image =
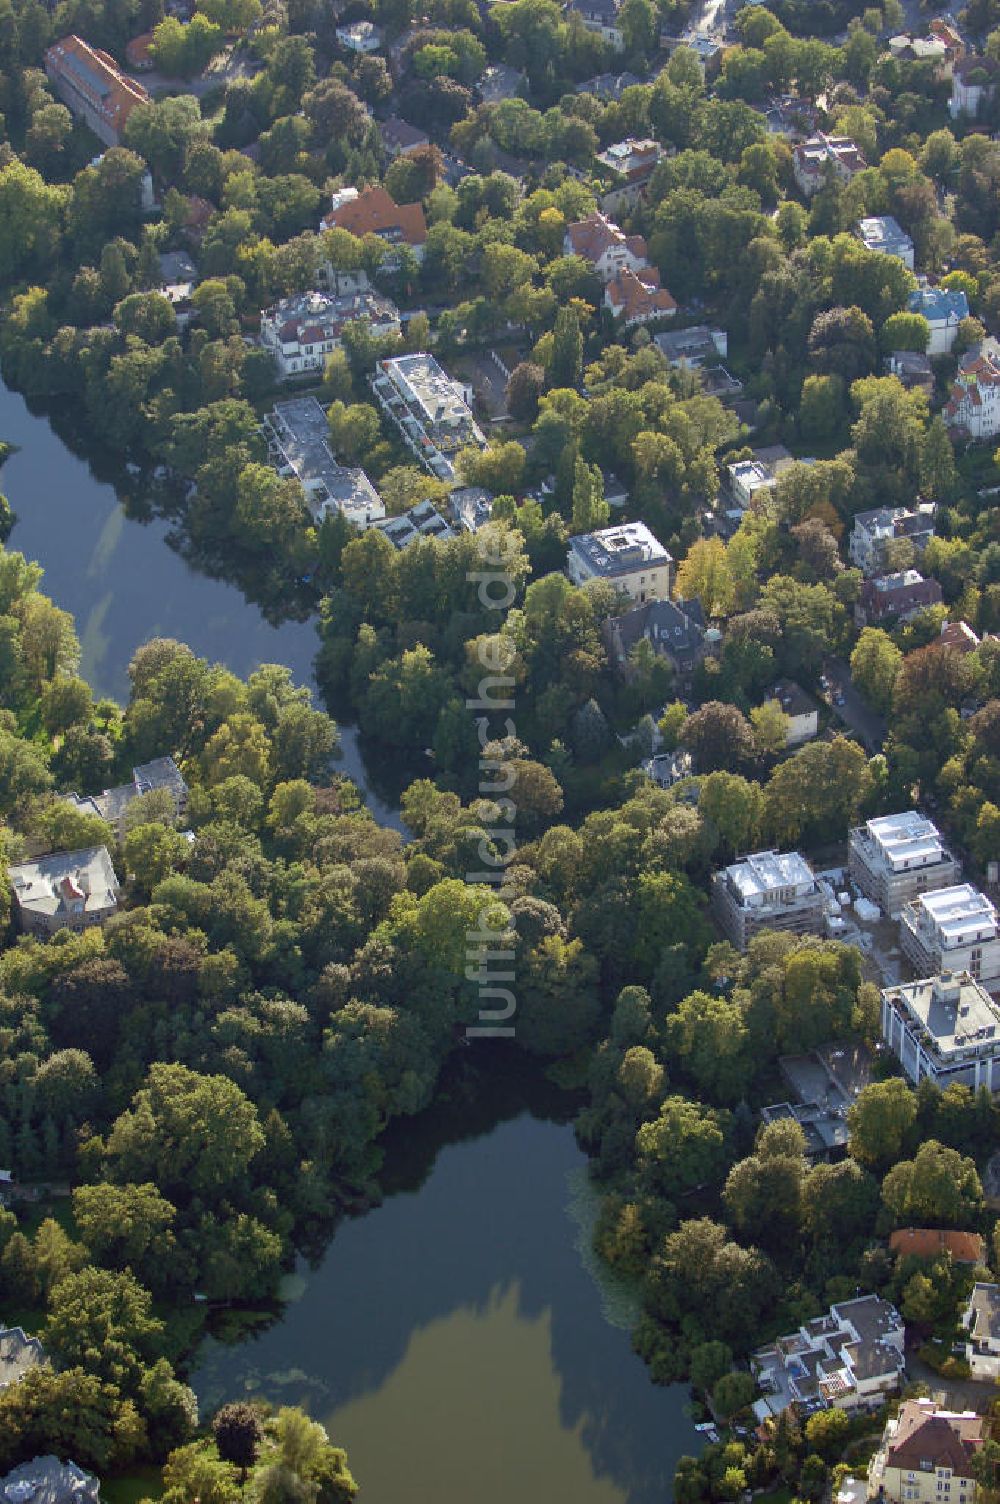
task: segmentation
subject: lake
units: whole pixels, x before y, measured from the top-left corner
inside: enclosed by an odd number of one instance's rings
[[[68,448],[69,426],[61,424],[57,403],[52,406],[56,432],[39,404],[31,404],[0,382],[0,439],[18,447],[0,470],[0,491],[7,495],[18,517],[7,545],[44,565],[43,589],[58,605],[74,614],[81,643],[81,673],[98,693],[124,702],[128,696],[127,666],[136,647],[154,637],[173,637],[185,642],[200,656],[223,663],[242,678],[263,662],[286,664],[299,683],[311,683],[318,638],[314,622],[291,621],[273,627],[233,584],[199,573],[169,542],[170,525],[157,517],[143,522],[128,516],[115,488],[114,463],[98,455],[81,456]],[[355,779],[379,822],[399,827],[398,808],[373,790],[354,728],[341,726],[342,770]]]
[[[678,1456],[699,1446],[681,1388],[657,1389],[630,1347],[628,1301],[607,1286],[589,1245],[596,1200],[569,1122],[574,1104],[539,1080],[524,1061],[491,1041],[461,1052],[443,1099],[420,1118],[395,1125],[387,1136],[381,1207],[341,1225],[317,1268],[302,1265],[286,1283],[284,1308],[268,1329],[234,1347],[207,1341],[191,1375],[206,1415],[224,1398],[254,1392],[279,1403],[305,1402],[347,1452],[369,1504],[665,1504]],[[46,593],[75,615],[82,644],[82,672],[101,694],[127,697],[127,665],[136,645],[156,635],[176,637],[243,676],[261,662],[284,662],[300,681],[310,682],[317,636],[311,624],[270,625],[233,585],[197,573],[169,543],[167,525],[128,517],[102,460],[75,454],[45,416],[0,384],[0,437],[20,447],[0,472],[0,483],[19,516],[9,544],[44,565]],[[398,809],[373,794],[354,731],[343,728],[344,769],[360,783],[378,820],[397,825]]]

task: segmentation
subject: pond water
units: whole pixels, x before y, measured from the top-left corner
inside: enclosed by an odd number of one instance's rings
[[[635,1312],[621,1293],[607,1289],[589,1245],[596,1202],[569,1121],[572,1104],[536,1079],[522,1060],[485,1041],[464,1054],[442,1101],[387,1135],[383,1205],[341,1225],[317,1267],[302,1265],[286,1284],[282,1309],[268,1328],[232,1347],[209,1339],[191,1375],[206,1415],[225,1397],[259,1392],[278,1403],[306,1402],[348,1452],[369,1504],[665,1504],[677,1457],[698,1447],[682,1388],[657,1389],[631,1348],[628,1328]],[[101,694],[127,697],[127,665],[136,645],[156,635],[173,636],[243,676],[261,662],[284,662],[299,681],[310,681],[317,636],[311,623],[271,626],[232,584],[197,573],[169,543],[166,523],[130,519],[115,490],[116,473],[104,460],[74,452],[80,445],[56,410],[50,419],[0,384],[0,437],[19,447],[0,472],[0,483],[19,516],[9,544],[44,565],[46,593],[75,616],[82,643],[82,672]],[[354,732],[343,727],[344,769],[360,783],[378,820],[398,824],[398,809],[373,794]]]
[[[341,1225],[315,1269],[302,1265],[288,1283],[288,1303],[274,1326],[234,1347],[209,1339],[190,1378],[207,1414],[223,1400],[259,1394],[276,1403],[304,1403],[346,1451],[368,1504],[666,1504],[678,1456],[700,1449],[681,1386],[657,1389],[630,1345],[631,1300],[609,1287],[589,1247],[597,1201],[559,1096],[533,1079],[523,1060],[487,1044],[450,1076],[450,1095],[416,1120],[395,1125],[388,1138],[382,1205]]]

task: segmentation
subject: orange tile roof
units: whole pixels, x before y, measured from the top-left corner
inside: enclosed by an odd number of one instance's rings
[[[329,213],[323,221],[323,228],[341,228],[360,238],[369,233],[381,235],[398,230],[400,239],[412,246],[424,244],[427,237],[426,223],[422,207],[419,203],[398,205],[383,186],[364,188],[357,196]]]
[[[69,35],[47,49],[45,56],[46,68],[49,73],[64,81],[67,86],[118,133],[123,129],[128,116],[136,105],[150,102],[150,96],[144,87],[122,73],[114,59],[106,52],[92,47],[76,35]]]
[[[573,252],[593,262],[597,262],[607,249],[616,245],[624,245],[639,259],[644,259],[647,253],[646,241],[639,235],[626,236],[619,226],[598,211],[583,220],[570,224],[566,232]]]
[[[605,299],[616,314],[624,313],[626,321],[668,316],[676,311],[677,305],[670,292],[659,286],[659,272],[654,268],[645,268],[638,274],[628,269],[619,272],[608,285]]]
[[[950,1230],[906,1228],[897,1230],[890,1238],[890,1250],[898,1256],[915,1256],[923,1258],[933,1258],[943,1252],[948,1252],[956,1262],[977,1263],[982,1261],[984,1254],[984,1242],[980,1235],[963,1231]]]
[[[153,33],[149,31],[136,36],[128,42],[125,50],[127,63],[131,67],[143,67],[151,64],[151,49],[153,41]]]

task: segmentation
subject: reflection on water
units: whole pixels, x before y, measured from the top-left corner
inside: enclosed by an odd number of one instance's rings
[[[0,439],[19,447],[0,470],[0,487],[9,497],[18,519],[8,544],[44,566],[44,591],[75,617],[82,650],[81,672],[98,693],[124,701],[128,694],[127,666],[136,647],[155,636],[173,637],[188,643],[198,655],[221,663],[243,678],[263,661],[287,664],[298,682],[310,682],[318,642],[313,622],[287,622],[275,628],[233,585],[197,572],[168,544],[169,525],[160,519],[138,522],[127,517],[115,489],[110,462],[98,456],[81,458],[55,433],[46,417],[32,414],[23,398],[0,384]],[[371,792],[354,730],[342,728],[343,769],[366,788],[367,802],[381,823],[399,825],[397,810]]]
[[[548,1105],[537,1097],[518,1113],[515,1103],[533,1095],[517,1059],[486,1056],[471,1077],[477,1094],[475,1136],[447,1141],[463,1110],[463,1092],[391,1137],[383,1180],[391,1190],[381,1207],[340,1227],[316,1270],[299,1269],[304,1282],[277,1324],[240,1347],[207,1342],[192,1378],[205,1414],[226,1397],[258,1392],[277,1403],[305,1403],[347,1450],[366,1500],[421,1504],[664,1504],[678,1455],[696,1449],[698,1438],[684,1412],[685,1390],[654,1388],[624,1329],[605,1320],[602,1292],[575,1246],[583,1159],[568,1123],[552,1119]]]

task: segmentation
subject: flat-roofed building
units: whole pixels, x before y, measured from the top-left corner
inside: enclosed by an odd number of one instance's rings
[[[12,866],[9,870],[18,925],[24,933],[45,937],[66,928],[78,931],[102,923],[118,910],[119,885],[107,847],[101,846],[68,852],[55,853]]]
[[[437,510],[429,499],[425,499],[400,515],[386,519],[374,525],[388,537],[398,551],[403,551],[413,543],[423,539],[451,540],[458,536],[453,527]]]
[[[108,146],[120,146],[126,122],[131,112],[137,105],[150,103],[150,96],[143,86],[123,73],[109,53],[92,47],[76,35],[69,35],[49,47],[45,54],[45,71],[59,97],[75,117],[79,118]]]
[[[981,1085],[1000,1093],[1000,1006],[973,977],[966,972],[945,974],[887,988],[882,993],[881,1025],[883,1037],[913,1085],[928,1077],[943,1089],[955,1083],[977,1090]]]
[[[893,216],[871,216],[859,220],[856,229],[858,237],[868,250],[897,257],[910,270],[914,270],[914,244]]]
[[[567,572],[573,584],[581,586],[591,579],[602,579],[613,585],[639,604],[655,599],[667,600],[671,592],[673,558],[643,522],[628,522],[591,533],[576,535],[569,540]]]
[[[782,853],[768,850],[753,854],[714,874],[712,881],[712,906],[720,927],[738,949],[744,950],[753,936],[763,929],[777,929],[800,933],[822,933],[824,921],[824,899],[811,866],[798,852]]]
[[[934,892],[926,893],[904,906],[900,921],[900,943],[904,953],[919,977],[935,976],[941,973],[966,971],[989,990],[1000,989],[1000,934],[996,909],[988,897],[970,884],[960,884]]]
[[[262,433],[267,443],[270,461],[280,476],[296,477],[302,488],[306,507],[317,525],[334,512],[339,512],[361,532],[385,516],[385,506],[363,469],[338,464],[329,445],[329,427],[324,410],[313,396],[280,401],[262,424]]]
[[[485,447],[486,441],[471,411],[471,393],[458,382],[449,377],[432,354],[420,352],[379,361],[371,382],[373,392],[383,412],[396,426],[405,444],[432,475],[448,482],[455,480],[454,457],[463,447]]]
[[[874,818],[849,833],[849,871],[851,877],[866,896],[881,907],[890,918],[898,920],[904,905],[923,893],[955,885],[961,874],[960,863],[945,845],[937,827],[925,816],[913,810]]]

